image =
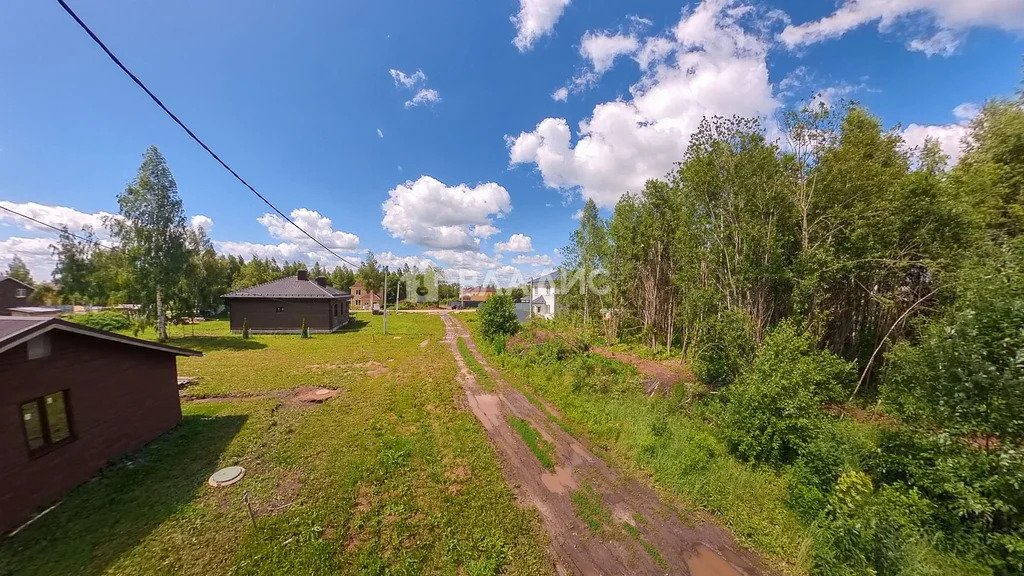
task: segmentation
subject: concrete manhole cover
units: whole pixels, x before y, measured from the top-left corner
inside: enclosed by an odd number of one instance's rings
[[[241,480],[245,473],[245,469],[240,466],[230,466],[217,471],[209,478],[208,484],[215,487],[227,486],[231,485]]]

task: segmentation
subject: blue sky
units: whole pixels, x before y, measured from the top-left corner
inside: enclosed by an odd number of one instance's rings
[[[954,158],[965,123],[987,98],[1011,95],[1022,81],[1024,0],[919,0],[808,2],[502,0],[487,2],[300,2],[69,0],[70,4],[119,57],[218,153],[254,186],[320,238],[356,261],[371,249],[389,263],[433,263],[461,274],[490,271],[501,278],[545,272],[559,261],[555,249],[566,243],[584,199],[593,198],[607,211],[620,195],[671,169],[700,118],[710,113],[761,116],[770,133],[780,136],[775,120],[780,110],[816,96],[830,103],[846,96],[864,103],[888,125],[902,124],[909,146],[935,136]],[[206,227],[221,252],[337,263],[267,213],[263,205],[200,149],[104,56],[54,1],[12,0],[0,9],[0,203],[53,224],[77,228],[117,209],[116,195],[133,176],[145,147],[155,143],[168,160],[188,215]],[[49,279],[52,234],[0,211],[0,270],[16,252],[30,264],[36,279]]]

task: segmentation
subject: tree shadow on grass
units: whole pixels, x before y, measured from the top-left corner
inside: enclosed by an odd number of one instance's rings
[[[352,316],[349,320],[349,322],[335,333],[357,332],[370,325],[369,321]]]
[[[59,506],[14,536],[0,540],[0,575],[101,574],[132,549],[159,525],[193,500],[210,475],[216,470],[221,453],[241,429],[247,416],[233,415],[216,417],[185,416],[177,428],[119,462],[108,466],[93,480],[85,483],[65,495]]]
[[[263,349],[267,347],[265,343],[252,339],[244,339],[240,336],[186,336],[184,337],[172,338],[167,342],[174,346],[186,348],[203,352],[236,350],[237,351]]]

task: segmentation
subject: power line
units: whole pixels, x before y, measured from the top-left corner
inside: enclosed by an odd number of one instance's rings
[[[274,205],[238,174],[209,147],[170,110],[141,80],[126,67],[68,5],[64,0],[57,0],[60,5],[122,71],[137,85],[176,123],[197,143],[233,176],[275,212],[310,239],[329,253],[351,266],[358,268],[358,266],[335,252],[301,227]]]
[[[8,212],[43,226],[54,230],[63,234],[65,233],[81,241],[92,244],[100,248],[111,250],[112,248],[105,246],[96,240],[85,238],[71,232],[66,228],[60,228],[14,210],[0,204],[0,209],[4,210]]]

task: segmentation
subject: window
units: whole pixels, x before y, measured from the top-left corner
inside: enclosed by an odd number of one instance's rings
[[[64,443],[73,439],[70,424],[67,413],[67,391],[60,391],[32,400],[21,405],[22,420],[28,447],[30,453],[38,453],[47,449]]]
[[[276,307],[276,312],[279,313],[284,312],[284,308],[282,307]]]
[[[358,289],[354,292],[358,295],[361,295],[361,291],[362,290]]]
[[[28,360],[47,357],[51,352],[51,346],[49,334],[43,334],[28,341],[27,346],[27,352]]]
[[[28,293],[27,289],[21,288],[17,289],[16,290],[16,297],[19,298],[26,298],[28,294]]]
[[[338,305],[336,302],[334,305],[334,314],[336,317],[339,313]]]

